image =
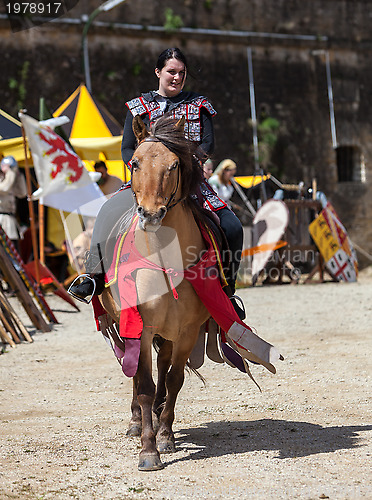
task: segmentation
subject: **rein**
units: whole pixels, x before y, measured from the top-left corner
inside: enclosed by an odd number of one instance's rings
[[[181,173],[180,170],[180,166],[178,163],[177,170],[178,170],[177,175],[177,181],[176,186],[168,201],[168,202],[166,205],[167,211],[168,211],[179,203],[184,199],[182,198],[181,198],[178,200],[173,202],[173,199],[174,201],[179,185],[180,177]]]
[[[167,210],[168,211],[182,201],[186,198],[182,197],[176,201],[174,201],[177,192],[179,187],[181,173],[180,168],[180,164],[178,164],[177,169],[178,170],[177,175],[177,180],[175,188],[170,197],[166,205],[165,206]],[[163,142],[155,137],[147,137],[141,141],[138,145],[136,149],[144,142],[161,142],[164,146]],[[132,192],[135,200],[137,204],[138,205],[136,197],[132,187]]]

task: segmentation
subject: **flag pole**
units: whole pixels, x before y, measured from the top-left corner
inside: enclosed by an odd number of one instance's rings
[[[63,210],[59,210],[60,215],[64,229],[65,234],[67,239],[67,244],[69,248],[72,260],[73,263],[78,274],[82,274],[84,271],[79,264],[74,247],[73,246],[73,241],[67,223]]]
[[[263,179],[264,172],[260,165],[259,158],[258,135],[258,130],[256,113],[255,98],[254,78],[253,74],[252,51],[251,47],[247,47],[248,70],[249,84],[250,103],[251,111],[251,117],[253,133],[254,165],[255,163],[254,177],[261,175],[262,177],[261,188],[261,192],[263,200],[259,199],[257,203],[260,205],[267,200],[266,188]]]
[[[40,280],[39,263],[38,250],[36,230],[34,208],[32,198],[32,191],[31,176],[29,168],[27,152],[27,147],[25,131],[23,125],[21,127],[23,140],[25,159],[25,169],[27,189],[28,196],[27,196],[29,212],[29,217],[33,250],[35,266],[35,274],[36,280],[38,287],[40,284]],[[21,112],[22,113],[26,112],[23,109]]]
[[[38,204],[38,211],[39,233],[39,244],[40,258],[40,262],[45,265],[45,211],[43,202],[43,198],[40,198]]]

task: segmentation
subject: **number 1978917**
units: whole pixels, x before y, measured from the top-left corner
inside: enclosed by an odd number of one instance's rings
[[[13,2],[6,4],[7,15],[30,14],[52,14],[54,15],[58,13],[61,7],[62,3],[60,2],[50,2],[46,3],[38,2]]]

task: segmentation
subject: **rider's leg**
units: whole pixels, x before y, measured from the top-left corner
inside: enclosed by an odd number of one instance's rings
[[[229,246],[231,261],[229,272],[227,274],[226,278],[233,295],[235,292],[235,283],[240,263],[243,244],[243,229],[240,221],[236,215],[228,208],[226,207],[215,212],[218,216],[220,220],[220,224],[225,234]],[[245,318],[245,313],[243,308],[239,306],[234,298],[232,298],[232,303],[241,320]]]
[[[105,249],[112,230],[114,226],[123,215],[126,212],[133,206],[133,197],[130,189],[122,189],[106,201],[99,212],[94,226],[89,253],[85,261],[85,272],[90,275],[80,282],[72,285],[69,289],[72,295],[83,300],[88,296],[92,295],[93,291],[95,295],[99,295],[104,290],[104,276],[107,269],[105,258]]]
[[[231,263],[229,273],[225,276],[233,294],[235,291],[235,282],[240,263],[243,243],[243,229],[240,221],[236,215],[228,208],[223,208],[215,212],[218,216],[220,220],[220,224],[226,236],[231,254]]]

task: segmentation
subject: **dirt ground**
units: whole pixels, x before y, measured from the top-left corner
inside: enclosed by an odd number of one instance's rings
[[[273,375],[260,367],[252,367],[253,372],[262,389],[261,394],[248,377],[234,369],[207,361],[200,370],[207,382],[206,388],[194,375],[187,375],[176,409],[175,429],[177,450],[174,455],[162,455],[165,468],[161,471],[146,473],[137,471],[139,439],[125,437],[130,414],[131,380],[124,377],[110,349],[95,328],[90,306],[81,305],[81,312],[76,312],[58,297],[48,295],[47,299],[60,322],[50,333],[34,333],[34,343],[19,345],[0,356],[1,423],[0,430],[1,451],[0,499],[223,499],[247,498],[270,499],[345,499],[372,498],[371,454],[372,450],[371,379],[372,317],[372,268],[368,268],[355,284],[334,283],[256,287],[240,290],[248,311],[247,323],[256,328],[259,335],[279,347],[286,360],[277,364],[277,374]]]

